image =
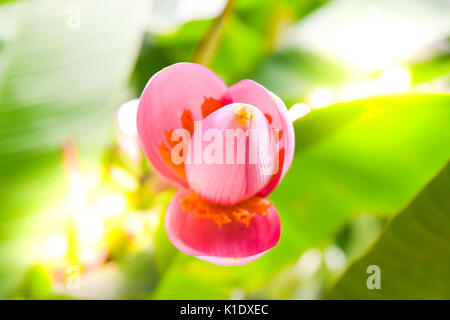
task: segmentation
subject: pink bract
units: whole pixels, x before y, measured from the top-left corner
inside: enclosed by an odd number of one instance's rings
[[[242,265],[257,259],[277,244],[280,234],[280,221],[275,207],[265,198],[280,182],[291,165],[294,151],[294,132],[292,124],[288,119],[287,110],[281,99],[254,81],[243,80],[229,87],[215,74],[206,67],[191,63],[177,63],[161,70],[150,79],[140,98],[137,119],[138,136],[145,155],[157,171],[180,188],[167,209],[165,220],[165,228],[172,243],[182,252],[219,265]],[[260,164],[178,163],[171,158],[175,147],[173,136],[177,129],[183,129],[190,136],[181,138],[188,149],[180,153],[183,157],[191,159],[194,139],[203,133],[194,124],[200,120],[203,129],[213,129],[222,133],[226,130],[241,127],[245,130],[252,128],[278,133],[275,155],[279,161],[279,171],[271,175],[263,175]],[[263,161],[270,153],[266,141],[259,141],[256,148],[247,147],[247,152],[257,152]],[[242,121],[242,114],[249,115],[249,120]],[[243,113],[236,112],[237,108],[244,109]],[[207,142],[202,148],[209,147]]]
[[[186,190],[180,190],[172,199],[167,210],[165,218],[165,227],[167,235],[173,244],[181,251],[188,254],[216,264],[225,265],[241,265],[244,261],[250,262],[262,255],[262,254],[276,245],[280,236],[280,222],[278,214],[274,206],[271,206],[267,215],[256,215],[252,220],[248,227],[241,223],[235,221],[223,225],[219,228],[212,220],[200,218],[192,213],[183,211],[180,204],[180,200],[190,192]]]
[[[185,166],[188,186],[203,198],[214,203],[225,205],[234,205],[255,195],[267,186],[272,177],[264,166],[271,161],[270,129],[267,119],[257,108],[250,105],[234,104],[229,104],[207,116],[203,121],[201,130],[196,130],[191,140],[187,159],[192,160]],[[254,135],[246,139],[241,139],[241,146],[236,141],[232,148],[227,148],[226,133],[239,130],[243,138],[244,130],[253,130]],[[191,153],[204,154],[208,150],[213,150],[210,157],[213,163],[203,162],[196,164]],[[251,113],[252,120],[239,120],[236,112],[243,108],[245,112]],[[200,150],[195,146],[197,139],[208,138],[206,132],[213,133],[218,136],[202,143]],[[218,155],[213,153],[218,143],[221,153]],[[258,137],[259,132],[266,132],[265,136]],[[247,159],[243,159],[245,155],[249,155]],[[250,155],[255,158],[250,160]],[[232,161],[227,162],[227,157]],[[222,140],[216,137],[223,137]]]

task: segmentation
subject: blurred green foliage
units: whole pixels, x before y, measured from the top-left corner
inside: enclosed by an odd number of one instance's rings
[[[414,199],[399,215],[392,219],[381,235],[378,241],[365,256],[352,265],[344,276],[325,297],[332,299],[447,299],[450,295],[450,289],[448,285],[450,281],[450,232],[450,201],[448,194],[450,187],[450,170],[448,164]],[[371,283],[367,278],[373,271],[368,272],[367,267],[376,264],[380,269],[380,290],[368,290],[367,283]]]
[[[91,161],[97,159],[106,142],[112,138],[113,102],[119,97],[120,89],[125,84],[141,39],[138,26],[133,24],[133,14],[139,13],[139,7],[127,7],[131,15],[124,15],[108,8],[108,1],[100,1],[93,4],[89,1],[44,1],[30,2],[26,1],[0,6],[0,13],[9,16],[7,29],[12,33],[4,35],[6,42],[0,54],[0,164],[2,170],[0,185],[0,265],[0,296],[4,295],[20,278],[27,259],[29,244],[33,239],[29,237],[30,229],[39,219],[36,214],[44,210],[61,195],[57,191],[64,188],[63,171],[60,149],[67,138],[75,138],[81,145],[83,156]],[[80,28],[67,28],[66,8],[77,4],[83,8],[83,19]]]
[[[322,0],[307,1],[275,0],[262,1],[248,0],[235,1],[234,9],[224,25],[224,32],[213,59],[208,65],[212,70],[222,77],[227,84],[231,84],[243,78],[250,76],[260,68],[263,60],[275,50],[277,38],[284,24],[292,23],[327,2]],[[192,61],[197,46],[205,37],[209,28],[213,25],[213,21],[207,20],[188,21],[174,32],[162,35],[148,34],[144,40],[141,52],[132,75],[132,79],[138,95],[140,94],[148,81],[150,75],[171,64],[182,61]],[[333,72],[329,72],[327,76],[334,77]],[[301,61],[296,66],[301,68],[303,66]],[[315,62],[311,61],[305,61],[309,65]],[[276,83],[275,78],[270,84]]]
[[[412,94],[380,97],[339,104],[315,111],[295,122],[296,144],[294,164],[280,185],[270,197],[281,215],[283,232],[279,244],[263,257],[249,265],[224,269],[181,254],[170,267],[156,292],[156,298],[167,299],[176,298],[179,294],[178,287],[183,281],[205,283],[204,291],[211,290],[212,297],[226,298],[235,287],[251,291],[267,283],[285,267],[294,264],[302,252],[312,247],[323,247],[339,234],[346,224],[360,214],[369,214],[381,217],[391,216],[401,209],[450,157],[450,136],[445,124],[450,117],[450,95],[416,95]],[[223,288],[229,288],[219,296],[207,280],[212,277]],[[196,298],[196,290],[183,293],[188,298]],[[352,249],[361,253],[362,249]]]
[[[275,92],[283,98],[284,102],[288,105],[292,105],[297,102],[303,100],[310,91],[319,87],[333,86],[343,81],[347,75],[344,69],[332,61],[306,51],[291,47],[276,52],[267,57],[261,66],[251,77],[262,84],[271,91]]]

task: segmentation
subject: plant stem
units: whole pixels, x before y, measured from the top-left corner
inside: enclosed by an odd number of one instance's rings
[[[233,10],[234,0],[228,0],[227,4],[221,14],[216,18],[208,31],[203,38],[199,43],[196,48],[192,60],[193,62],[209,66],[213,59],[219,45],[225,29],[225,25]]]

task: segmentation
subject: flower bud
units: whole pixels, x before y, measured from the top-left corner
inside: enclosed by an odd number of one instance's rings
[[[277,142],[264,114],[252,105],[240,103],[233,103],[219,109],[208,116],[196,127],[189,146],[186,167],[186,177],[190,188],[203,198],[214,203],[225,205],[232,205],[252,197],[265,187],[276,172],[278,163]]]

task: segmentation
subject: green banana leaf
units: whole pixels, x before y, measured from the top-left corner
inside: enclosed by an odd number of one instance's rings
[[[234,288],[241,287],[247,290],[253,290],[266,283],[285,267],[294,264],[303,252],[309,248],[329,244],[348,222],[361,214],[370,214],[382,217],[389,217],[406,205],[414,195],[442,166],[450,156],[450,134],[448,127],[450,94],[401,94],[384,96],[338,104],[314,111],[295,122],[296,146],[294,161],[290,170],[282,182],[270,197],[280,214],[282,223],[282,232],[279,244],[263,257],[255,262],[245,266],[228,268],[218,267],[179,253],[168,267],[152,297],[166,299],[180,297],[178,287],[184,285],[189,288],[189,283],[206,283],[205,292],[211,287],[211,298],[228,298]],[[195,290],[185,290],[184,298],[196,298]],[[229,289],[217,292],[216,287]]]
[[[140,17],[147,1],[97,1],[81,0],[61,1],[42,0],[16,2],[0,5],[0,23],[3,31],[0,36],[0,142],[0,298],[9,294],[19,281],[30,256],[31,226],[42,224],[40,213],[48,210],[43,204],[50,205],[65,189],[64,173],[59,148],[70,137],[80,145],[83,157],[89,158],[98,154],[97,147],[112,138],[111,124],[114,120],[114,109],[124,98],[124,88],[138,51],[142,36]]]
[[[331,299],[450,299],[450,200],[449,196],[450,184],[450,168],[447,163],[445,168],[423,189],[403,211],[393,218],[372,248],[360,259],[352,265],[326,296]]]

